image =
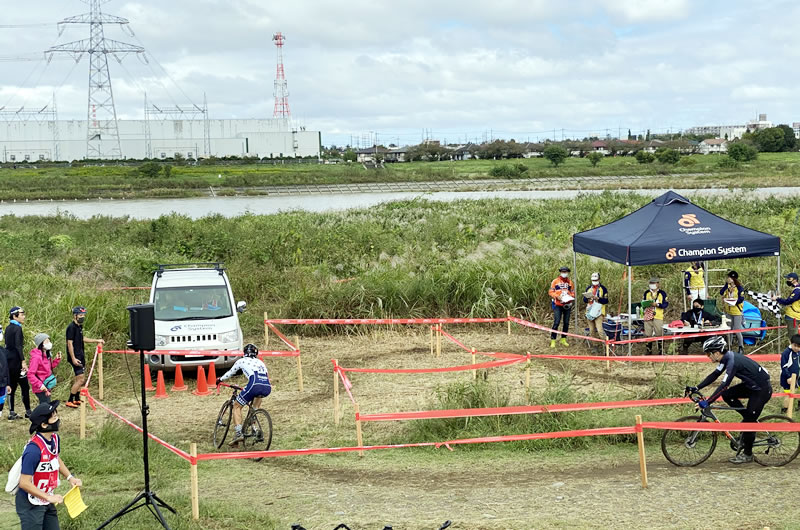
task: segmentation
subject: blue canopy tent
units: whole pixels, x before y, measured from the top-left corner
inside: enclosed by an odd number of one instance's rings
[[[780,238],[733,223],[707,211],[675,192],[670,191],[658,197],[648,204],[626,216],[605,225],[573,235],[573,263],[576,267],[576,253],[586,254],[628,266],[628,303],[629,325],[632,326],[631,295],[631,267],[639,265],[644,265],[754,257],[775,256],[777,260],[777,290],[780,286]]]

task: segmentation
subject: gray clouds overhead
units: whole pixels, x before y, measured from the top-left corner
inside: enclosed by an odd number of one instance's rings
[[[103,11],[130,19],[135,39],[113,26],[106,27],[106,37],[144,46],[154,60],[148,67],[132,56],[110,63],[119,116],[141,118],[145,89],[151,101],[165,105],[201,103],[206,92],[212,118],[272,117],[276,51],[271,36],[279,30],[287,36],[284,57],[292,114],[308,128],[322,130],[324,144],[346,142],[370,131],[378,132],[382,142],[417,143],[422,129],[449,140],[480,138],[491,130],[494,136],[522,139],[556,135],[582,136],[632,131],[678,129],[700,124],[742,123],[764,111],[774,123],[800,121],[792,88],[797,84],[796,62],[800,53],[791,36],[800,21],[800,4],[790,0],[692,2],[688,0],[496,0],[492,2],[407,0],[395,3],[355,0],[346,3],[298,1],[282,3],[253,0],[173,0],[167,2],[111,0]],[[44,106],[56,90],[60,117],[85,117],[88,63],[85,56],[77,66],[65,58],[51,63],[0,62],[0,106]],[[3,25],[53,24],[20,28],[0,28],[2,57],[29,56],[56,44],[89,37],[87,26],[69,26],[59,39],[54,23],[87,10],[87,5],[73,0],[40,0],[33,10],[20,3],[5,7]]]

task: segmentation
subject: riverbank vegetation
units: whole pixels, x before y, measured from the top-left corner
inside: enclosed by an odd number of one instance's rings
[[[45,218],[4,216],[0,220],[0,250],[6,258],[0,277],[0,307],[31,306],[30,313],[43,312],[46,319],[81,303],[102,312],[103,334],[124,335],[127,331],[124,308],[134,295],[104,289],[122,286],[148,286],[155,264],[222,260],[228,266],[236,295],[252,304],[244,322],[256,333],[262,313],[295,318],[344,317],[503,316],[509,311],[546,322],[550,314],[546,290],[560,265],[572,265],[571,234],[610,222],[649,202],[640,195],[608,192],[569,200],[491,200],[443,202],[416,200],[384,204],[365,210],[323,213],[296,212],[228,218],[213,216],[195,220],[173,214],[150,221],[98,217],[86,220],[63,216]],[[797,227],[799,199],[757,199],[741,193],[722,198],[695,197],[696,203],[731,220],[782,237],[784,269],[790,268],[800,260],[800,234]],[[748,288],[766,291],[775,287],[775,264],[773,259],[729,260],[718,266],[736,268]],[[577,277],[580,289],[591,271],[599,271],[612,296],[611,307],[617,310],[623,289],[622,266],[579,255]],[[645,289],[641,279],[660,274],[667,292],[679,302],[682,278],[679,264],[636,269],[634,289]]]
[[[649,188],[682,187],[722,187],[793,186],[800,175],[800,153],[761,153],[757,159],[733,163],[729,157],[716,155],[694,155],[681,157],[678,163],[639,163],[635,157],[606,157],[594,165],[588,158],[567,158],[556,167],[545,158],[515,159],[510,167],[505,160],[477,160],[386,164],[384,168],[366,170],[358,163],[324,164],[260,164],[177,165],[173,163],[149,162],[142,165],[54,165],[38,167],[5,165],[0,168],[0,200],[52,200],[98,198],[181,197],[217,194],[266,193],[265,187],[275,186],[444,181],[474,181],[476,186],[483,180],[500,177],[508,181],[500,187],[508,189],[533,189],[541,187],[577,188],[590,186],[611,189],[627,188],[632,185],[626,176],[645,176],[650,178],[636,180],[635,186]],[[619,179],[589,184],[575,181],[575,177],[585,176],[619,177]],[[553,182],[529,183],[522,179],[545,179]]]

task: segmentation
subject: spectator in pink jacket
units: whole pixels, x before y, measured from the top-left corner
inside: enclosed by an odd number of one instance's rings
[[[56,382],[56,378],[53,372],[60,362],[62,357],[61,351],[54,356],[51,354],[52,344],[49,335],[42,333],[38,333],[34,338],[35,348],[30,351],[27,377],[30,384],[31,388],[38,399],[40,404],[50,402],[51,391],[55,386]]]

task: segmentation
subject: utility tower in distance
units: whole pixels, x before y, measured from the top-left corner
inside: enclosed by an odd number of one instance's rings
[[[108,64],[109,53],[119,62],[129,53],[139,54],[142,59],[146,61],[144,48],[104,37],[104,24],[118,24],[132,36],[132,32],[128,27],[129,21],[123,18],[102,13],[101,6],[111,0],[81,0],[90,7],[90,12],[64,19],[58,25],[61,33],[64,24],[85,24],[90,26],[90,38],[58,45],[46,50],[45,54],[49,61],[55,53],[68,53],[78,62],[84,53],[88,53],[90,58],[87,121],[87,159],[122,159],[122,154],[115,107]]]
[[[287,82],[285,76],[282,53],[282,49],[284,45],[285,36],[279,32],[274,34],[272,39],[277,47],[277,57],[276,76],[274,84],[274,109],[273,118],[290,118],[291,115],[288,100],[289,95]]]

